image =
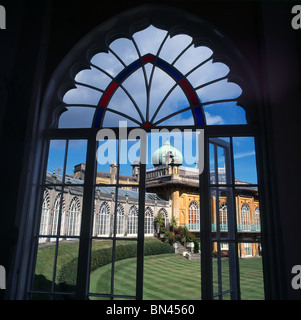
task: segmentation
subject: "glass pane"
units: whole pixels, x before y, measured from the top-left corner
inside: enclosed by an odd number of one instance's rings
[[[77,271],[78,261],[79,239],[72,239],[72,241],[60,241],[58,248],[57,254],[56,275],[56,281],[55,279],[56,286],[55,291],[60,292],[76,292]]]
[[[211,183],[226,184],[231,184],[232,180],[231,168],[230,161],[230,138],[210,138],[209,148],[210,180]]]
[[[110,45],[110,49],[114,50],[115,55],[116,53],[120,59],[121,58],[123,62],[127,65],[128,65],[139,58],[138,55],[137,51],[132,41],[128,39],[123,38],[113,41]]]
[[[115,259],[114,270],[114,295],[136,296],[136,281],[137,259],[137,241],[116,241]]]
[[[234,206],[233,208],[234,203],[231,188],[220,188],[218,189],[210,188],[210,201],[211,221],[212,225],[211,226],[212,233],[212,237],[217,239],[226,238],[230,237],[230,238],[234,239]]]
[[[241,300],[264,300],[264,292],[263,273],[262,260],[261,256],[254,256],[256,257],[241,259],[239,261],[240,278],[241,294]],[[245,243],[243,244],[239,244],[244,246],[246,250],[252,251],[258,251],[258,247],[262,248],[260,243]]]
[[[161,68],[156,67],[154,72],[153,75],[150,92],[150,110],[149,114],[150,120],[158,107],[165,96],[169,91],[175,84],[175,81],[165,72],[160,69]]]
[[[128,91],[139,107],[144,118],[146,118],[146,99],[147,95],[146,90],[144,73],[142,68],[139,68],[138,70],[131,74],[129,76],[122,84],[124,88]],[[119,111],[124,112],[126,115],[128,112],[127,107],[123,101],[119,104]]]
[[[189,110],[190,111],[183,112],[166,120],[162,122],[158,123],[158,126],[185,126],[194,125],[194,119],[191,111]]]
[[[105,90],[111,81],[111,78],[109,77],[103,72],[96,68],[91,66],[90,69],[83,70],[78,73],[75,77],[75,81],[78,82],[86,84],[97,88],[103,90]]]
[[[120,152],[119,179],[118,184],[128,185],[130,184],[138,186],[140,177],[140,160],[141,146],[140,139],[121,139],[120,142]],[[129,187],[129,190],[132,190],[132,187]]]
[[[230,299],[229,295],[226,296],[226,293],[222,293],[230,290],[230,280],[229,257],[229,243],[225,242],[213,242],[213,252],[212,256],[213,256],[212,262],[213,272],[213,295],[216,295],[218,299]]]
[[[164,44],[159,56],[163,59],[170,63],[172,63],[179,54],[190,44],[192,39],[191,37],[186,35],[180,34],[181,35],[176,35],[172,37],[168,37],[168,38]]]
[[[63,98],[63,102],[70,105],[75,104],[77,105],[80,104],[96,106],[98,103],[102,94],[100,91],[91,88],[77,84],[75,89],[72,89],[67,92],[66,93]]]
[[[94,115],[95,111],[95,108],[89,107],[68,107],[66,112],[62,113],[59,119],[59,123],[58,128],[91,128]]]
[[[121,115],[114,113],[115,112],[106,111],[103,122],[103,127],[109,127],[107,128],[114,127],[119,127],[120,125],[119,121],[125,121],[128,128],[129,127],[137,127],[137,122],[132,121],[125,117]],[[126,112],[125,108],[124,111],[125,112]]]
[[[196,88],[199,86],[226,76],[230,72],[229,67],[222,63],[218,62],[213,63],[213,60],[211,60],[201,66],[191,73],[188,77],[188,79],[191,83],[194,88]],[[204,60],[210,57],[212,53],[210,49],[203,47],[204,56]],[[197,63],[195,63],[196,67]]]
[[[165,132],[148,134],[148,156],[149,164],[146,170],[146,188],[144,216],[145,251],[144,270],[144,299],[201,299],[199,242],[200,235],[199,174],[198,170],[197,133],[193,132]],[[184,191],[180,192],[178,188],[174,187],[179,181],[191,186],[190,192]]]
[[[90,279],[89,292],[93,294],[93,293],[98,294],[111,294],[111,288],[112,266],[112,255],[113,241],[109,240],[92,240],[91,252],[90,269]],[[103,299],[100,297],[90,297],[94,300]]]
[[[81,235],[80,234],[81,222],[82,211],[83,193],[83,188],[80,186],[71,186],[64,189],[66,193],[65,196],[65,205],[64,210],[62,214],[61,227],[61,235],[66,236],[67,238]]]
[[[154,121],[158,121],[178,111],[186,108],[190,105],[188,100],[186,96],[181,87],[177,86],[171,93],[164,102],[157,114]]]
[[[112,235],[113,229],[113,219],[115,208],[115,197],[116,187],[96,187],[95,191],[94,212],[93,230],[92,235],[94,237],[107,237]]]
[[[215,83],[213,83],[209,85],[198,90],[197,89],[197,93],[202,103],[221,100],[226,99],[235,99],[239,97],[241,95],[242,91],[240,87],[236,84],[231,82],[228,82],[228,80],[222,80]]]
[[[118,152],[118,140],[114,139],[108,139],[106,140],[99,140],[98,144],[97,157],[97,163],[96,184],[117,184],[117,174]]]
[[[237,219],[237,230],[243,240],[245,238],[254,240],[261,236],[261,230],[260,209],[258,195],[258,190],[256,187],[250,188],[252,187],[240,187],[236,189],[236,197]]]
[[[43,191],[43,196],[40,223],[39,236],[39,243],[47,243],[56,241],[56,237],[50,237],[58,235],[59,226],[61,226],[60,233],[62,234],[63,229],[62,228],[62,222],[65,216],[65,209],[66,211],[64,191],[62,193],[62,187],[45,188]]]
[[[156,28],[151,25],[147,28],[139,32],[136,32],[133,36],[134,39],[140,51],[141,55],[144,55],[148,53],[151,53],[155,55],[157,54],[159,47],[163,40],[167,32],[167,31]]]
[[[49,246],[45,246],[40,244],[37,251],[37,255],[35,269],[35,273],[33,286],[33,290],[40,291],[46,291],[50,292],[52,289],[53,275],[53,271],[55,259],[55,245]]]
[[[58,184],[62,183],[63,178],[64,162],[65,156],[66,140],[51,140],[49,146],[49,150],[48,157],[46,174],[45,181],[48,184]]]
[[[106,53],[102,52],[97,54],[91,59],[91,63],[95,65],[108,73],[112,76],[114,77],[124,68],[123,66],[117,58],[111,53]]]
[[[139,201],[139,189],[137,188],[134,190],[128,190],[131,189],[127,187],[123,187],[118,189],[118,203],[117,208],[116,235],[119,237],[137,237],[138,233],[138,223]]]
[[[69,140],[67,159],[65,183],[68,184],[82,184],[85,179],[85,166],[86,162],[87,144],[87,140]]]
[[[250,183],[253,184],[257,184],[257,170],[256,165],[255,144],[254,137],[233,137],[233,147],[234,167],[236,183],[246,184]]]
[[[145,238],[145,245],[144,270],[144,279],[143,296],[145,300],[201,300],[201,286],[200,263],[200,257],[198,253],[191,253],[191,247],[186,248],[182,244],[178,244],[176,249],[172,243],[173,241],[171,237],[166,236],[165,241],[154,238]]]
[[[142,122],[139,114],[133,102],[125,92],[122,88],[118,88],[115,92],[110,101],[107,107],[110,109],[115,110],[140,122]],[[129,94],[133,95],[133,84],[131,84],[132,87],[130,92],[129,93]]]
[[[247,124],[245,110],[241,107],[235,102],[230,102],[216,103],[210,104],[203,106],[204,111],[207,125],[228,125],[243,124]]]
[[[183,73],[184,75],[189,72],[195,67],[202,62],[207,59],[211,56],[213,52],[209,48],[205,47],[198,47],[192,46],[187,50],[186,50],[184,54],[179,58],[175,64],[175,67]],[[204,75],[208,74],[208,70],[207,70],[202,74]]]

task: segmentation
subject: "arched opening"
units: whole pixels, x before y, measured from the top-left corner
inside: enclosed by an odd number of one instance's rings
[[[70,231],[45,234],[36,230],[36,238],[56,239],[56,251],[60,245],[60,239],[69,239],[69,235],[79,243],[76,269],[73,275],[74,288],[67,288],[64,294],[79,299],[107,297],[113,299],[119,296],[112,285],[107,291],[89,292],[91,250],[96,242],[110,241],[112,265],[112,284],[118,277],[117,253],[121,240],[136,245],[136,261],[135,294],[121,294],[126,299],[143,299],[144,285],[144,250],[145,236],[154,236],[154,215],[161,206],[166,211],[165,224],[174,217],[180,226],[188,226],[189,236],[201,245],[201,270],[202,284],[197,291],[197,298],[239,299],[242,295],[239,280],[238,245],[246,241],[237,226],[237,200],[243,195],[259,203],[255,145],[257,132],[253,125],[257,121],[255,108],[248,99],[256,100],[256,91],[251,74],[236,49],[210,25],[198,18],[190,15],[183,17],[180,11],[165,7],[145,6],[135,11],[119,16],[119,24],[112,26],[108,32],[106,23],[94,30],[74,48],[58,68],[53,77],[55,81],[48,89],[43,106],[45,111],[41,115],[43,130],[42,152],[38,156],[43,164],[39,178],[40,189],[35,197],[38,203],[42,188],[56,189],[60,194],[69,193],[82,198],[82,208],[71,202],[69,220],[65,222],[59,205],[55,229],[60,231],[64,222]],[[43,294],[53,299],[58,293],[55,286],[56,277],[52,277],[53,286],[46,292],[36,286],[28,291],[28,295]],[[229,275],[223,278],[221,249],[228,248]],[[100,194],[101,201],[106,201],[106,207],[100,206],[98,215],[94,215],[93,202],[98,206],[96,193]],[[148,151],[145,147],[158,134],[160,138]],[[249,176],[241,170],[248,156]],[[249,243],[258,243],[259,236],[248,238]],[[49,180],[49,174],[55,167],[55,180]],[[162,15],[171,12],[175,13],[167,21]],[[220,199],[225,200],[225,210],[220,210]],[[53,268],[55,274],[57,257],[55,254]],[[37,276],[32,262],[32,277]],[[32,261],[39,250],[38,246],[33,254]],[[217,257],[213,263],[213,247]],[[169,236],[172,242],[172,235],[165,233],[162,238]],[[215,262],[218,276],[215,280]],[[36,219],[40,221],[38,209]],[[93,224],[97,231],[93,233]]]

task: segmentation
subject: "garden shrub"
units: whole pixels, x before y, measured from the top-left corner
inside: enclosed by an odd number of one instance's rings
[[[78,259],[76,258],[63,265],[59,272],[58,277],[59,286],[60,290],[65,291],[74,291],[74,286],[76,285],[77,265]],[[97,250],[91,252],[90,270],[93,271],[99,268],[112,262],[112,248],[106,248]],[[169,253],[174,253],[174,248],[168,243],[164,243],[156,239],[150,239],[150,241],[145,240],[144,249],[144,255],[155,255]],[[115,251],[115,261],[136,257],[137,255],[137,246],[134,242],[129,244],[125,245],[116,246]]]

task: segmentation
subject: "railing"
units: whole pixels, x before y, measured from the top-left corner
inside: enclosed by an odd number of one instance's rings
[[[237,232],[259,232],[261,231],[261,227],[260,225],[250,224],[245,225],[241,224],[238,224],[237,227]],[[223,232],[228,231],[228,225],[226,224],[220,224],[220,232],[221,230]],[[216,224],[211,224],[211,230],[212,232],[216,232],[217,231],[216,226]]]
[[[237,227],[237,232],[259,232],[261,231],[261,227],[260,225],[250,224],[245,225],[243,224],[238,224]],[[181,223],[180,226],[185,227],[190,231],[195,232],[199,232],[200,230],[200,223]],[[223,232],[227,232],[228,230],[228,225],[226,224],[220,224],[220,231]],[[216,224],[211,224],[211,230],[212,232],[216,232],[217,231]]]

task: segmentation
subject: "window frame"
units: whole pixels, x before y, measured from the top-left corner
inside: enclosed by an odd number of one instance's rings
[[[40,112],[38,103],[35,110],[36,118],[30,121],[37,136],[32,139],[33,147],[29,156],[31,160],[28,164],[27,172],[24,179],[25,190],[27,190],[22,197],[22,203],[20,213],[16,222],[20,227],[20,240],[15,252],[15,263],[13,269],[12,285],[9,294],[11,298],[22,299],[27,299],[30,285],[28,276],[31,272],[36,245],[32,246],[32,238],[39,226],[39,220],[33,212],[40,212],[41,204],[41,193],[36,186],[40,184],[42,180],[41,174],[45,169],[45,163],[48,147],[47,142],[49,138],[57,138],[86,137],[90,142],[88,146],[89,153],[86,157],[92,160],[92,155],[96,148],[93,138],[94,134],[85,130],[75,130],[62,129],[59,133],[52,130],[45,130],[49,125],[49,120],[57,101],[52,92],[57,89],[53,83],[47,89],[42,109],[47,112]],[[281,263],[272,263],[276,261],[281,261],[281,240],[277,238],[279,227],[277,216],[274,212],[275,208],[273,189],[267,174],[271,165],[265,151],[267,140],[264,125],[265,121],[262,117],[258,122],[256,111],[254,116],[249,114],[250,123],[246,126],[212,126],[205,128],[205,144],[208,148],[208,136],[215,136],[219,137],[232,135],[243,136],[255,136],[256,161],[258,168],[258,180],[260,198],[260,216],[265,252],[263,256],[264,266],[265,291],[267,298],[284,296],[283,281],[284,277]],[[153,16],[158,21],[166,21],[165,25],[171,27],[174,23],[174,18],[187,23],[188,30],[192,24],[192,33],[198,35],[201,30],[210,39],[219,39],[220,35],[216,32],[214,27],[189,13],[185,18],[182,14],[182,10],[152,6],[143,6],[138,10],[119,15],[120,21],[119,30],[123,30],[129,21],[141,21],[146,17]],[[229,39],[225,37],[218,45],[228,58],[233,61],[246,62],[238,52]],[[62,62],[53,76],[57,83],[62,83],[68,76],[65,70],[70,68],[73,60],[69,54]],[[204,172],[204,177],[200,178],[200,186],[204,191],[200,196],[201,201],[209,197],[206,188],[208,173]],[[210,284],[209,279],[204,281],[202,289],[202,299],[210,299]],[[207,259],[202,271],[208,268],[210,253],[207,249],[201,254]],[[77,52],[86,52],[89,44],[80,43],[76,48]],[[250,109],[260,109],[263,103],[256,94],[257,100]],[[204,228],[203,233],[203,239],[210,239],[211,230]],[[104,38],[108,24],[103,24],[98,30]],[[208,202],[201,202],[201,212],[208,212]],[[208,226],[208,216],[202,215],[202,221]],[[245,67],[245,74],[252,74],[251,68]],[[254,81],[247,76],[247,83],[254,85]],[[86,202],[85,211],[89,211],[90,204]],[[91,195],[94,191],[90,188],[85,192]],[[205,161],[209,152],[205,147]],[[92,185],[93,181],[87,181],[87,186]],[[86,241],[81,246],[86,248]],[[40,119],[37,126],[35,120]],[[79,293],[78,297],[85,297]],[[80,284],[85,284],[84,279]],[[250,93],[248,97],[254,97]],[[145,190],[140,190],[142,194]]]

